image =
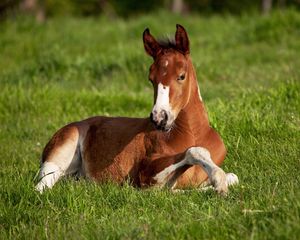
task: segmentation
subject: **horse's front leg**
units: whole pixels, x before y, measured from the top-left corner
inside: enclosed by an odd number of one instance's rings
[[[199,147],[190,147],[186,152],[178,154],[174,156],[163,157],[155,160],[151,162],[141,171],[140,175],[141,185],[152,185],[162,187],[174,188],[176,185],[176,181],[178,177],[182,174],[189,168],[194,165],[199,165],[202,167],[209,177],[210,182],[214,187],[217,192],[224,195],[228,192],[228,181],[227,176],[223,170],[212,161],[210,154],[205,148]]]
[[[206,181],[206,185],[212,185],[217,192],[222,195],[226,195],[228,191],[228,186],[231,185],[231,173],[227,174],[217,165],[215,163],[211,158],[210,152],[206,149],[201,147],[191,147],[186,151],[186,155],[185,157],[187,160],[188,164],[193,165],[197,165],[201,166],[208,176],[208,180]]]

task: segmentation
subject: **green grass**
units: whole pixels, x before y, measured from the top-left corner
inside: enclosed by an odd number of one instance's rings
[[[297,239],[300,235],[300,116],[300,13],[293,10],[274,13],[268,17],[253,15],[236,17],[226,16],[203,17],[199,16],[180,17],[164,12],[128,20],[109,21],[103,18],[87,19],[51,19],[43,25],[36,24],[31,19],[21,18],[0,23],[0,195],[0,239],[214,239]],[[205,193],[192,190],[183,194],[174,194],[166,190],[140,190],[127,186],[120,187],[113,184],[98,185],[88,181],[67,179],[60,181],[52,190],[40,195],[33,190],[35,177],[39,166],[39,160],[43,147],[54,132],[67,123],[94,115],[127,116],[149,116],[152,100],[152,88],[146,79],[151,60],[144,52],[140,33],[148,26],[156,37],[167,33],[174,34],[176,22],[186,26],[190,36],[192,57],[196,68],[202,94],[209,112],[211,124],[221,133],[228,150],[228,156],[223,166],[225,170],[234,172],[240,177],[240,185],[232,189],[227,198],[221,198],[211,191]]]

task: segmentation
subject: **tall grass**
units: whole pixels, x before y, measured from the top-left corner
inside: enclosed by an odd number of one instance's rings
[[[163,12],[134,19],[109,21],[105,18],[73,19],[53,18],[41,26],[27,18],[21,18],[14,21],[8,20],[0,25],[0,171],[0,238],[5,239],[153,239],[297,239],[300,235],[300,193],[299,188],[300,154],[299,150],[300,134],[300,82],[300,13],[292,10],[274,12],[271,16],[247,15],[238,17],[224,16],[203,17],[199,16],[180,17]],[[228,156],[223,167],[227,171],[235,172],[239,176],[241,184],[232,189],[228,198],[220,198],[213,192],[189,191],[183,194],[174,194],[165,190],[139,190],[127,185],[121,187],[111,184],[99,185],[85,180],[75,181],[71,179],[62,180],[51,190],[40,196],[33,189],[42,149],[55,130],[67,123],[95,115],[147,117],[151,108],[153,91],[147,80],[148,69],[152,61],[144,52],[141,37],[143,31],[147,26],[155,36],[174,35],[176,23],[181,23],[188,31],[190,37],[192,57],[197,73],[202,95],[207,107],[212,125],[221,133],[228,150]]]

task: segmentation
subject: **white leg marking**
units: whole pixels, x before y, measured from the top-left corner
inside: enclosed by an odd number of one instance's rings
[[[230,186],[239,184],[239,180],[237,176],[238,175],[236,175],[233,173],[227,173],[226,175],[227,185]]]
[[[185,165],[186,164],[186,160],[185,162],[183,158],[183,160],[175,164],[173,164],[169,166],[162,171],[157,174],[152,178],[157,181],[157,184],[162,185],[164,185],[166,182],[169,175],[177,169]]]
[[[237,176],[233,173],[226,173],[226,179],[228,187],[231,186],[239,184],[239,180]],[[201,191],[204,190],[210,189],[212,186],[211,180],[209,178],[201,184],[199,188],[200,188]]]
[[[187,150],[184,159],[179,162],[175,164],[170,165],[160,172],[155,175],[153,179],[156,180],[158,185],[163,186],[168,182],[168,176],[179,168],[185,165],[200,165],[205,171],[208,174],[209,178],[206,182],[204,182],[202,186],[204,191],[205,190],[212,188],[208,185],[212,185],[218,193],[223,195],[227,194],[228,190],[228,186],[235,185],[233,184],[238,184],[238,178],[235,174],[231,173],[226,174],[223,170],[212,161],[209,151],[207,149],[200,147],[192,147]]]
[[[51,188],[64,173],[55,163],[49,162],[44,162],[41,167],[39,174],[39,182],[36,186],[35,189],[41,193],[43,192],[45,188]]]
[[[228,191],[228,187],[227,180],[225,172],[212,161],[209,151],[207,149],[200,147],[192,147],[187,151],[186,156],[188,159],[189,164],[194,165],[198,165],[202,166],[206,173],[207,173],[210,180],[216,191],[221,194],[225,195]]]

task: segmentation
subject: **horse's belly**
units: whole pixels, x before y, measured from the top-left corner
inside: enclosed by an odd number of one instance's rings
[[[138,125],[136,124],[133,126],[127,124],[118,126],[109,122],[100,126],[95,125],[90,127],[86,135],[83,145],[82,155],[84,172],[87,177],[99,182],[112,181],[120,183],[137,175],[139,161],[144,154],[143,133],[134,128]]]

